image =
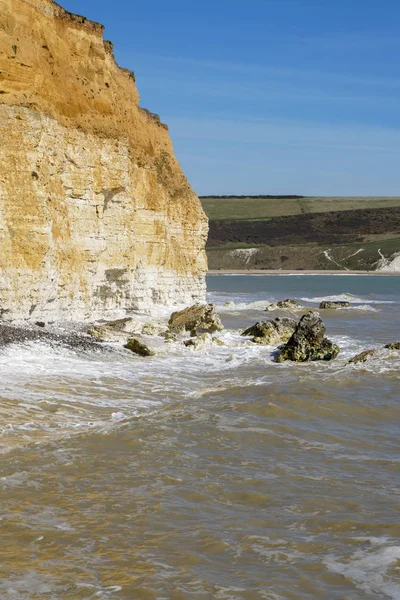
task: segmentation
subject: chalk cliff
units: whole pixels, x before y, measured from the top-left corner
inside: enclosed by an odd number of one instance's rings
[[[206,261],[204,248],[207,234],[207,221],[197,197],[191,189],[174,156],[167,128],[158,117],[139,107],[139,98],[133,73],[119,67],[114,60],[112,43],[103,40],[103,26],[69,13],[51,0],[0,0],[0,313],[3,319],[22,318],[87,319],[113,315],[131,309],[150,309],[158,304],[191,303],[204,298]]]

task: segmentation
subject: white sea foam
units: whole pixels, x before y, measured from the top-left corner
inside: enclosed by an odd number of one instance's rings
[[[381,598],[386,597],[396,600],[400,599],[400,585],[396,567],[400,559],[400,546],[396,545],[387,545],[392,541],[385,538],[369,538],[369,546],[358,550],[349,557],[346,561],[333,555],[329,555],[324,559],[324,563],[330,571],[341,574],[349,580],[358,588],[370,594],[376,594]],[[366,538],[354,538],[362,541]]]
[[[250,302],[240,302],[230,301],[229,304],[218,304],[217,308],[219,312],[225,312],[232,313],[250,310],[261,311],[265,311],[266,307],[270,303],[268,299],[263,300],[259,300]]]
[[[161,354],[146,360],[125,352],[118,344],[114,344],[114,352],[86,354],[80,354],[70,349],[50,346],[41,342],[10,346],[2,349],[0,355],[1,393],[0,415],[2,423],[0,427],[0,448],[6,452],[11,445],[22,444],[98,428],[107,429],[133,417],[154,411],[163,404],[201,396],[214,387],[247,386],[257,381],[250,381],[246,373],[241,377],[231,377],[241,368],[262,366],[272,362],[271,348],[256,346],[237,332],[228,330],[218,335],[225,346],[211,345],[200,351],[191,352],[181,344],[164,344]]]
[[[352,294],[346,293],[342,293],[340,294],[323,296],[307,297],[301,297],[300,300],[307,302],[319,303],[325,301],[344,301],[349,302],[352,304],[359,304],[363,305],[370,304],[394,304],[397,302],[385,300],[373,300],[366,297],[362,297],[356,296]]]

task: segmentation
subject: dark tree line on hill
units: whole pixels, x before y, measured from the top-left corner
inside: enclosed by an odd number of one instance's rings
[[[361,242],[365,236],[391,233],[396,236],[400,234],[400,207],[326,212],[277,217],[264,221],[260,220],[248,221],[210,221],[208,243],[209,247],[232,243],[279,245],[284,245],[308,243],[329,244],[339,244],[357,242]]]

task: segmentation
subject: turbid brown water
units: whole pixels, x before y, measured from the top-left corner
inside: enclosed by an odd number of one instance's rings
[[[367,364],[347,366],[347,359],[361,350],[400,340],[400,277],[227,277],[209,277],[210,299],[217,303],[227,329],[221,336],[226,345],[195,351],[171,343],[165,355],[141,359],[116,348],[114,353],[62,348],[35,341],[5,347],[0,354],[2,426],[0,468],[1,507],[0,598],[10,599],[219,599],[226,600],[369,599],[400,598],[400,443],[399,353],[382,349]],[[273,348],[257,346],[239,335],[236,329],[276,315],[262,311],[269,301],[296,296],[304,305],[316,307],[323,298],[349,299],[350,309],[322,312],[329,336],[343,348],[335,362],[294,365],[273,363]]]

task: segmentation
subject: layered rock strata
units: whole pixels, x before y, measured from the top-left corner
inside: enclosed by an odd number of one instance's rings
[[[0,311],[3,319],[21,318],[68,319],[82,320],[120,315],[131,309],[151,309],[158,304],[191,303],[204,300],[206,261],[204,249],[207,233],[207,220],[196,197],[175,159],[167,128],[157,116],[140,108],[134,75],[115,64],[112,43],[103,40],[103,27],[84,18],[70,14],[51,0],[0,0]]]

